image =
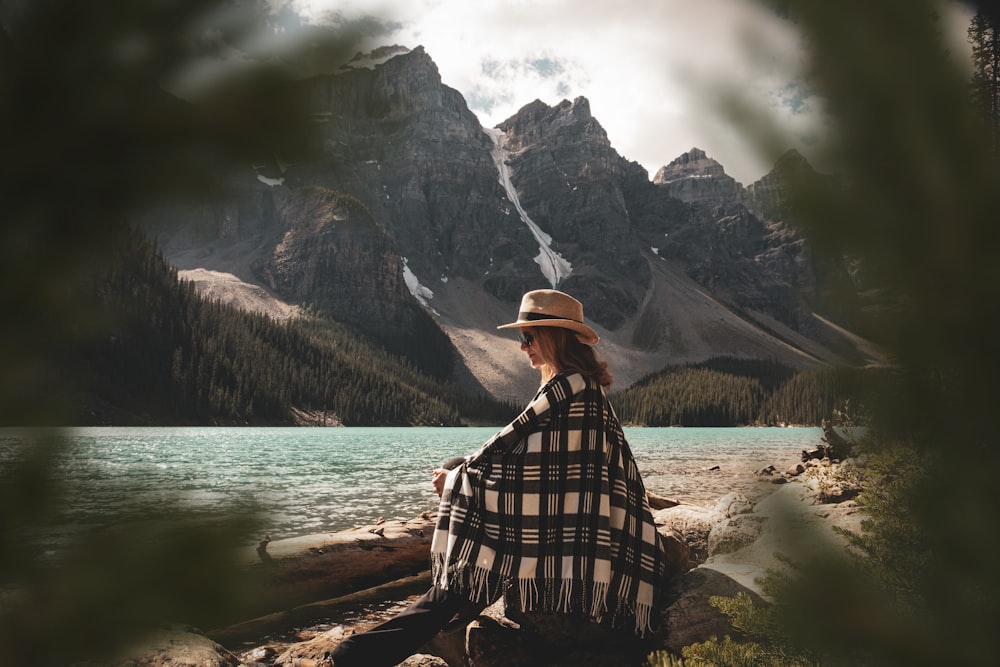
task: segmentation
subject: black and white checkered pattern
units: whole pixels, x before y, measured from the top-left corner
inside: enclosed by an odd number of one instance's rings
[[[634,619],[636,632],[642,636],[650,626],[655,593],[662,574],[662,554],[641,478],[617,418],[598,382],[576,374],[557,376],[543,387],[525,410],[447,476],[431,548],[434,584],[466,591],[474,599],[496,595],[502,585],[517,585],[523,609],[587,614],[597,622],[609,617],[618,625],[626,618]]]

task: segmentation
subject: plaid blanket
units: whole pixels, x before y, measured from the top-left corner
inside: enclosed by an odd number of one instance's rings
[[[640,637],[650,628],[655,593],[662,576],[662,552],[639,473],[618,420],[599,383],[578,374],[556,376],[542,388],[524,412],[447,475],[431,549],[434,585],[466,592],[472,600],[495,599],[506,585],[517,585],[522,609],[581,613],[599,622],[606,619],[619,626],[632,619]]]

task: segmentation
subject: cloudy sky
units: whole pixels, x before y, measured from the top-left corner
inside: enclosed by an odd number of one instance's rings
[[[584,96],[590,101],[592,113],[605,129],[614,148],[626,158],[641,163],[652,177],[658,168],[695,146],[720,162],[728,173],[746,186],[766,173],[773,164],[773,156],[759,156],[721,113],[712,92],[727,87],[736,89],[754,104],[766,108],[787,135],[787,143],[810,158],[810,147],[822,136],[821,103],[797,84],[802,62],[800,45],[787,25],[747,0],[292,0],[309,22],[344,22],[370,15],[380,16],[379,42],[413,48],[421,44],[439,68],[443,82],[459,91],[485,127],[496,125],[536,98],[550,105]],[[949,22],[956,40],[963,43],[968,17],[966,10]]]

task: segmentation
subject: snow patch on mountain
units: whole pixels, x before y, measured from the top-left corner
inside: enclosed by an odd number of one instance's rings
[[[267,177],[261,174],[257,174],[257,180],[262,183],[271,187],[282,186],[284,182],[284,178],[273,178]]]
[[[511,182],[510,171],[507,162],[508,152],[502,145],[503,132],[496,128],[484,128],[484,132],[490,137],[493,142],[492,156],[498,171],[499,181],[504,188],[510,202],[514,205],[522,220],[529,229],[539,244],[539,254],[533,259],[540,267],[541,271],[553,288],[557,287],[561,281],[570,276],[572,271],[572,265],[551,247],[552,238],[534,223],[522,207],[516,190]]]
[[[428,301],[434,298],[434,292],[425,286],[421,284],[419,280],[408,266],[408,259],[402,256],[404,280],[407,287],[412,295],[425,307],[432,310]]]

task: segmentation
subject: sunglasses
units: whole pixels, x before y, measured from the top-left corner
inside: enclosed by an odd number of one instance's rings
[[[518,337],[519,342],[529,348],[532,346],[535,339],[533,335],[529,333],[520,333]]]

